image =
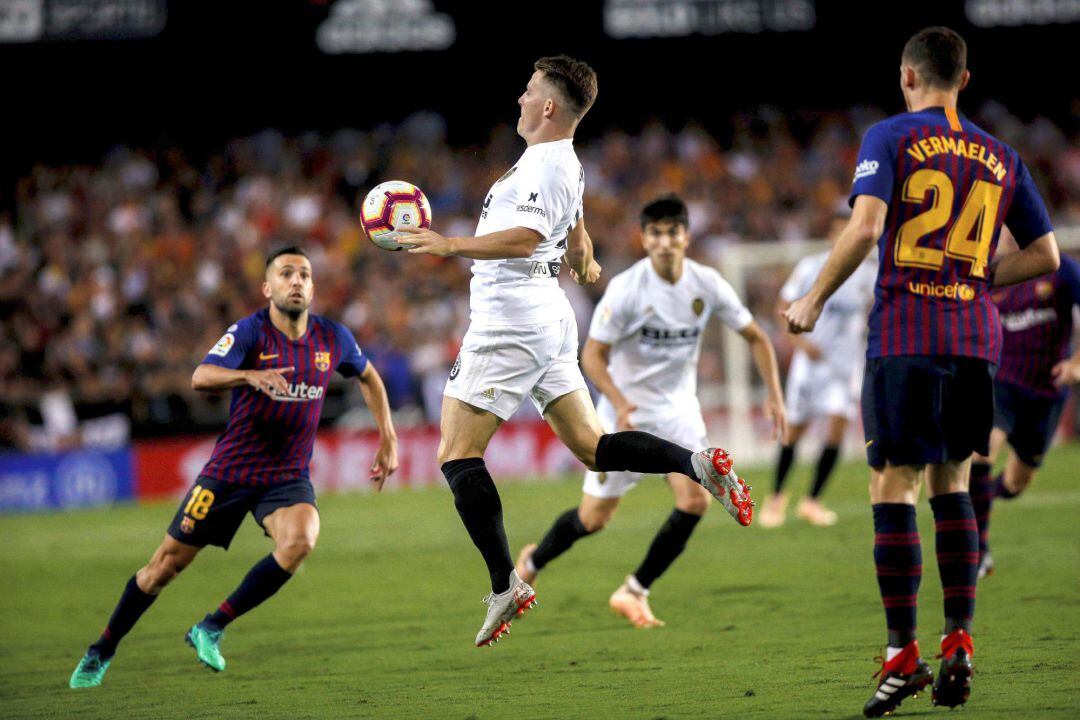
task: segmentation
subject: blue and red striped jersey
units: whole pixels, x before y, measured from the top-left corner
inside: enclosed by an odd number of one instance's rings
[[[937,107],[894,116],[872,126],[865,135],[859,152],[850,201],[863,194],[879,197],[889,206],[884,232],[878,241],[879,266],[874,305],[870,315],[867,356],[922,355],[969,356],[997,363],[1001,352],[1001,329],[995,306],[989,296],[989,266],[1003,225],[1008,226],[1021,248],[1052,230],[1048,214],[1030,175],[1016,151],[958,114],[954,108]]]
[[[991,297],[998,310],[1002,324],[1003,344],[1001,360],[996,379],[1018,386],[1035,395],[1046,397],[1056,397],[1067,392],[1054,386],[1051,371],[1054,365],[1068,356],[1073,326],[1072,307],[1080,304],[1080,263],[1063,253],[1060,268],[1054,273],[1008,287],[992,290]]]
[[[284,376],[288,384],[288,394],[271,396],[248,385],[233,388],[227,427],[216,443],[211,457],[200,474],[216,479],[250,485],[266,485],[308,476],[315,436],[328,382],[334,369],[347,378],[363,373],[368,362],[349,330],[339,323],[311,314],[305,335],[292,341],[272,324],[267,307],[233,324],[202,362],[233,369],[264,369],[294,367],[294,371]]]

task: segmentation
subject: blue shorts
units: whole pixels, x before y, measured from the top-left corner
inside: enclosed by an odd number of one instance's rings
[[[979,358],[945,356],[892,356],[870,359],[866,363],[862,394],[862,410],[868,462],[875,469],[887,465],[924,465],[966,460],[974,451],[986,455],[994,417],[993,378],[997,366]]]
[[[200,476],[182,499],[176,514],[167,531],[170,536],[183,543],[199,547],[214,545],[227,549],[233,537],[249,511],[258,523],[263,528],[263,520],[276,509],[303,503],[316,505],[314,488],[308,478],[298,478],[272,485],[251,486]]]
[[[1044,455],[1054,436],[1065,401],[1066,396],[1050,397],[1035,394],[1019,386],[1000,381],[994,383],[995,403],[994,426],[1006,432],[1008,442],[1020,460],[1029,467],[1036,468],[1042,464]]]

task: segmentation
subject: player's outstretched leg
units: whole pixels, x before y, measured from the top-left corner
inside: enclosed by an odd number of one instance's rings
[[[275,541],[275,550],[254,565],[236,589],[219,607],[190,629],[185,636],[185,641],[194,648],[199,661],[216,672],[222,672],[227,665],[220,648],[225,628],[234,620],[258,606],[272,596],[287,582],[314,548],[320,530],[319,515],[315,506],[307,502],[275,507],[271,499],[255,508],[255,516]]]
[[[750,496],[750,487],[733,472],[730,456],[723,449],[711,448],[695,453],[682,446],[641,431],[623,431],[604,435],[588,392],[582,389],[567,393],[550,402],[544,410],[544,417],[560,439],[589,469],[601,472],[630,471],[649,474],[681,473],[705,487],[739,523],[745,526],[752,522],[754,504]]]
[[[87,650],[74,671],[69,681],[69,687],[74,688],[94,687],[100,685],[121,640],[134,626],[138,620],[154,601],[162,589],[193,560],[201,548],[181,543],[168,535],[147,564],[129,579],[102,635]]]
[[[975,603],[975,595],[979,557],[977,523],[969,494],[965,491],[935,495],[930,500],[935,519],[937,557],[944,597],[945,637],[942,641],[942,665],[935,683],[933,695],[934,704],[955,707],[966,702],[970,691],[973,648],[970,632]]]
[[[595,533],[604,528],[610,520],[618,506],[621,497],[595,497],[585,492],[579,506],[566,511],[556,519],[539,544],[526,545],[519,554],[515,568],[519,576],[527,583],[533,584],[537,575],[547,564],[570,549],[577,540]],[[585,483],[588,490],[589,479]]]

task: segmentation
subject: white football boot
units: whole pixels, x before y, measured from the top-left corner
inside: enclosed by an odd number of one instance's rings
[[[537,605],[536,596],[532,587],[520,578],[516,570],[510,574],[510,584],[508,590],[498,594],[492,593],[485,597],[482,602],[489,606],[484,624],[476,637],[476,647],[484,647],[498,641],[504,633],[508,634],[511,621],[516,617],[522,615],[529,609]]]
[[[696,475],[694,479],[706,488],[723,506],[732,517],[743,526],[748,526],[752,523],[754,503],[750,496],[751,487],[736,475],[732,467],[732,459],[726,451],[720,448],[708,448],[692,455],[691,461]]]

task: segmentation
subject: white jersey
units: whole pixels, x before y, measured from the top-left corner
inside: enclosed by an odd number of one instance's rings
[[[557,322],[573,315],[572,309],[557,279],[569,232],[583,214],[584,172],[569,139],[530,145],[514,166],[493,185],[486,196],[475,234],[479,236],[516,227],[525,227],[539,232],[542,238],[531,257],[523,259],[476,260],[472,268],[471,297],[471,319],[477,325],[518,325]]]
[[[671,284],[656,273],[649,258],[645,258],[612,278],[594,313],[589,334],[590,338],[612,346],[608,369],[617,387],[638,409],[630,418],[636,423],[700,413],[700,405],[696,396],[697,366],[705,325],[714,313],[727,326],[737,331],[749,325],[754,318],[717,270],[688,259],[684,261],[683,272],[677,283]],[[607,397],[601,399],[599,410],[606,412]]]
[[[867,313],[873,298],[874,287],[876,280],[876,268],[872,262],[863,262],[827,301],[813,330],[805,337],[820,348],[823,354],[820,363],[829,367],[835,374],[847,377],[859,367],[865,354],[864,342],[867,326]],[[801,258],[780,292],[780,298],[789,303],[805,295],[811,288],[823,267],[829,255],[828,251]]]

